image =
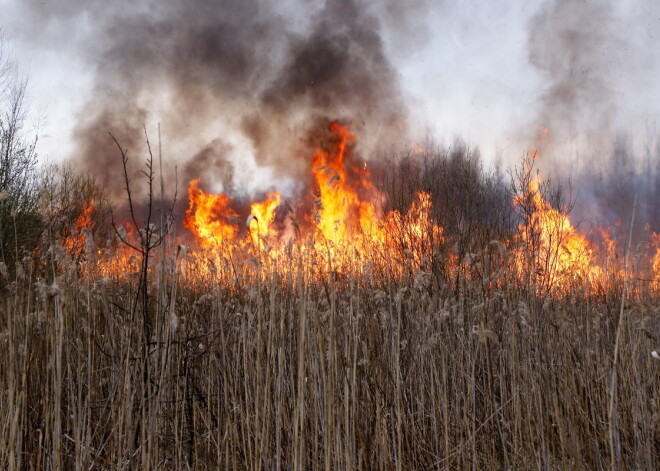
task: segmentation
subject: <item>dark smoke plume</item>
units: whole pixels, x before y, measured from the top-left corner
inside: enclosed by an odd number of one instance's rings
[[[396,81],[396,73],[385,56],[377,19],[362,13],[363,7],[353,2],[328,2],[322,10],[309,35],[291,38],[289,53],[275,76],[258,97],[259,108],[244,120],[243,128],[256,144],[261,156],[274,152],[265,162],[290,163],[292,158],[290,151],[280,155],[272,150],[283,144],[281,137],[290,126],[299,130],[312,120],[332,118],[350,120],[366,136],[377,139],[380,130],[392,134],[397,124],[403,120],[403,105]],[[305,150],[293,148],[294,156]]]
[[[123,201],[119,155],[107,133],[111,131],[129,152],[132,172],[141,169],[145,153],[143,124],[147,127],[152,146],[156,147],[156,123],[161,123],[167,182],[174,182],[172,167],[177,164],[180,196],[191,179],[200,178],[206,191],[246,192],[255,166],[270,167],[273,189],[280,188],[279,175],[297,183],[307,174],[315,134],[324,132],[330,119],[348,123],[357,137],[356,151],[367,158],[380,148],[409,144],[406,102],[402,94],[398,74],[388,57],[411,54],[433,35],[450,35],[429,12],[445,13],[450,22],[460,24],[459,11],[472,11],[427,0],[369,2],[365,0],[329,1],[322,2],[247,0],[149,0],[145,1],[65,0],[50,2],[26,0],[24,24],[34,35],[42,29],[62,44],[72,44],[94,71],[94,86],[88,102],[80,112],[75,134],[78,146],[73,158],[97,175],[115,202]],[[570,176],[578,188],[577,199],[587,207],[601,204],[603,191],[593,186],[601,182],[609,186],[618,180],[616,155],[630,155],[629,184],[615,186],[626,194],[615,202],[632,201],[632,190],[645,188],[643,195],[657,194],[657,153],[651,152],[651,164],[643,168],[644,154],[630,144],[625,152],[615,146],[614,137],[627,127],[636,107],[646,111],[654,106],[644,93],[625,93],[631,83],[650,91],[657,75],[657,20],[640,23],[639,18],[660,18],[657,2],[646,0],[635,5],[607,0],[546,0],[528,20],[527,57],[538,74],[521,77],[521,85],[542,83],[538,101],[515,127],[522,129],[515,140],[530,150],[536,148],[541,125],[549,130],[538,161],[544,176],[565,180]],[[631,204],[619,205],[615,210],[603,209],[608,222],[615,214],[630,213]],[[657,206],[647,204],[645,218],[658,228]],[[445,91],[435,82],[428,89],[430,96]],[[471,14],[469,20],[477,23],[493,19]],[[529,18],[525,6],[514,17]],[[588,178],[596,167],[600,178]],[[511,155],[511,166],[520,155]]]
[[[185,186],[190,179],[199,178],[229,191],[234,167],[243,165],[245,157],[236,147],[237,140],[253,153],[258,165],[270,166],[283,175],[298,176],[305,172],[312,150],[304,146],[308,133],[336,118],[349,123],[366,139],[360,144],[366,149],[370,143],[386,144],[388,136],[394,135],[406,117],[396,74],[385,55],[378,12],[359,0],[329,1],[319,7],[303,3],[278,7],[273,2],[254,0],[176,0],[141,2],[69,1],[47,6],[34,2],[35,22],[45,24],[65,23],[85,14],[95,30],[84,52],[96,69],[92,97],[81,112],[75,136],[80,148],[75,158],[97,175],[116,200],[121,197],[119,157],[108,135],[110,131],[139,163],[145,152],[143,124],[147,126],[154,148],[156,121],[162,124],[165,155],[179,165],[179,183]],[[393,17],[383,15],[391,23]]]

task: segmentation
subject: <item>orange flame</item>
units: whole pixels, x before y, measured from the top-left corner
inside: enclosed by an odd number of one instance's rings
[[[86,254],[86,259],[80,259],[79,270],[86,275],[97,275],[101,277],[108,277],[112,275],[124,277],[139,270],[139,262],[136,251],[123,242],[127,242],[135,247],[141,245],[130,227],[118,227],[119,236],[116,236],[115,241],[102,248],[96,246],[92,234],[95,228],[93,218],[95,207],[95,200],[90,200],[76,219],[71,235],[63,240],[63,246],[68,249],[69,253],[77,257]]]
[[[617,244],[615,239],[613,239],[609,231],[605,229],[601,228],[596,228],[596,231],[600,233],[604,245],[605,251],[605,255],[608,259],[612,259],[616,257],[616,252]]]
[[[263,238],[275,235],[276,232],[272,225],[275,218],[275,211],[281,201],[281,197],[279,193],[274,192],[267,195],[265,201],[253,203],[251,206],[251,210],[250,214],[254,216],[250,221],[250,230],[257,234],[259,237]]]
[[[93,224],[92,217],[95,205],[93,200],[89,200],[87,204],[76,219],[74,225],[71,235],[64,240],[63,243],[64,247],[68,248],[71,253],[79,253],[83,250],[85,241],[85,232],[91,229]]]
[[[239,216],[230,206],[232,200],[224,194],[209,194],[199,188],[199,180],[192,180],[188,189],[189,200],[189,206],[183,223],[186,228],[190,229],[198,239],[200,244],[205,247],[218,246],[224,242],[233,240],[238,232],[238,226],[231,221]]]
[[[347,153],[348,147],[355,137],[348,129],[336,122],[332,122],[328,128],[336,139],[334,153],[321,149],[316,150],[312,159],[312,173],[319,192],[319,197],[317,201],[317,225],[326,240],[336,243],[348,243],[350,237],[360,234],[368,234],[376,238],[382,238],[377,225],[378,219],[376,206],[364,196],[372,194],[373,187],[369,179],[370,175],[365,165],[361,167],[357,165],[350,167],[347,161]]]
[[[552,207],[543,197],[540,190],[540,180],[538,174],[529,184],[527,194],[516,197],[514,201],[519,205],[526,204],[530,205],[527,221],[519,226],[518,239],[523,242],[523,253],[519,254],[522,258],[521,263],[524,267],[524,259],[529,260],[529,256],[533,256],[536,273],[546,287],[553,289],[567,284],[575,277],[588,278],[599,275],[602,271],[592,263],[593,251],[588,240],[582,235],[577,232],[566,215]]]
[[[351,148],[356,138],[346,126],[334,122],[329,125],[330,147],[316,149],[309,160],[316,198],[314,212],[296,219],[293,209],[289,221],[276,224],[276,211],[283,197],[278,193],[269,193],[263,201],[251,203],[246,229],[240,225],[247,213],[239,214],[228,195],[207,193],[200,188],[198,179],[191,181],[188,189],[189,203],[183,224],[196,236],[196,250],[178,249],[176,258],[181,264],[183,276],[193,282],[227,283],[230,288],[246,277],[287,272],[294,266],[305,266],[313,278],[319,273],[333,273],[339,280],[343,275],[371,276],[375,273],[396,277],[409,277],[422,287],[428,273],[439,274],[447,279],[482,275],[465,269],[481,264],[480,254],[470,254],[462,262],[446,242],[444,230],[434,219],[431,194],[421,191],[416,193],[407,211],[383,211],[384,203],[373,186],[367,164],[356,160]],[[534,288],[550,294],[568,292],[571,285],[586,282],[589,288],[606,286],[609,280],[632,279],[632,274],[616,264],[616,242],[607,231],[601,231],[604,262],[598,267],[591,243],[574,228],[565,212],[556,209],[542,196],[538,175],[513,202],[524,208],[525,219],[515,235],[511,258],[518,269],[512,272],[515,279],[533,282]],[[78,265],[90,275],[129,278],[141,270],[138,248],[142,232],[120,229],[118,238],[128,243],[115,242],[98,251],[87,251],[86,229],[91,230],[94,205],[91,201],[75,221],[75,227],[63,243],[70,252],[88,256]],[[660,234],[652,233],[652,255],[644,265],[644,270],[651,269],[651,288],[660,290]],[[295,226],[295,239],[287,236],[291,226]],[[547,129],[541,129],[541,142]]]
[[[429,261],[422,258],[424,254],[432,254],[434,248],[444,241],[442,228],[433,222],[431,215],[432,203],[430,194],[422,191],[416,193],[414,199],[408,212],[404,215],[397,211],[389,212],[384,223],[389,235],[388,249],[398,248],[408,262],[409,268],[420,269],[426,269]]]

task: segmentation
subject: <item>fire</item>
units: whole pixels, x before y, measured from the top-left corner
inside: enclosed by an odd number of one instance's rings
[[[311,155],[310,170],[314,185],[314,210],[303,217],[300,224],[296,222],[297,233],[311,244],[317,261],[330,270],[345,272],[358,269],[371,255],[381,254],[384,261],[407,259],[418,270],[423,264],[421,252],[442,240],[442,229],[431,221],[431,195],[419,192],[407,213],[392,212],[384,215],[366,163],[356,160],[351,152],[355,137],[346,126],[334,122],[329,125],[330,146],[316,149]],[[279,193],[269,193],[264,201],[252,203],[247,221],[245,232],[233,220],[240,217],[232,208],[232,201],[226,195],[205,193],[199,186],[199,181],[195,180],[189,184],[189,205],[184,224],[195,235],[200,246],[209,249],[216,249],[222,244],[229,244],[229,252],[222,251],[225,255],[238,253],[233,248],[242,248],[251,252],[254,248],[262,250],[268,245],[267,257],[259,256],[260,263],[280,259],[291,239],[286,231],[274,226],[275,212],[282,199]]]
[[[388,233],[389,242],[387,246],[391,249],[397,249],[407,260],[408,268],[417,269],[427,269],[431,260],[424,259],[424,254],[433,254],[433,250],[439,246],[444,240],[442,227],[434,223],[431,215],[432,203],[430,194],[421,191],[416,194],[408,212],[403,215],[397,211],[388,212],[385,223]]]
[[[286,273],[294,267],[306,266],[310,277],[322,279],[332,272],[338,280],[343,276],[371,276],[376,273],[395,278],[409,277],[417,282],[432,272],[452,281],[477,276],[469,263],[483,255],[473,254],[461,260],[448,242],[445,230],[434,217],[432,193],[418,191],[406,211],[386,211],[386,202],[375,189],[367,163],[358,160],[354,153],[355,136],[347,126],[334,122],[328,126],[328,140],[309,154],[309,170],[313,186],[300,204],[287,205],[288,219],[276,218],[284,197],[279,192],[268,193],[262,201],[254,201],[243,212],[228,195],[207,193],[201,188],[199,180],[191,180],[188,190],[189,203],[183,224],[195,238],[192,249],[178,259],[184,277],[193,282],[227,283],[229,287],[246,277]],[[569,291],[575,285],[588,288],[612,286],[610,280],[634,279],[633,274],[620,266],[616,243],[608,231],[599,229],[602,249],[598,259],[590,241],[573,226],[566,213],[553,207],[542,195],[540,178],[537,174],[514,201],[524,217],[508,244],[494,240],[511,254],[515,267],[507,281],[531,283],[537,293],[554,295]],[[121,232],[115,235],[114,242],[96,251],[87,250],[86,230],[93,229],[94,202],[90,202],[81,212],[70,235],[63,243],[69,252],[89,256],[79,264],[87,274],[128,279],[141,269],[139,260],[140,232]],[[646,266],[652,270],[650,287],[660,290],[660,234],[652,233],[652,253]],[[541,129],[541,141],[549,131]]]
[[[134,249],[124,242],[127,242],[135,247],[140,245],[134,232],[128,227],[120,226],[116,228],[118,232],[114,234],[114,239],[101,247],[97,246],[93,236],[95,228],[93,219],[96,206],[95,200],[89,200],[76,219],[71,234],[62,241],[63,247],[67,249],[69,254],[75,257],[81,274],[88,276],[96,276],[104,278],[114,275],[124,278],[129,275],[138,272],[140,267],[138,257]]]
[[[275,211],[281,202],[281,197],[279,193],[274,192],[267,195],[265,201],[261,202],[252,203],[250,213],[252,217],[249,222],[250,230],[254,232],[258,237],[263,238],[274,236],[276,232],[272,225],[275,218]]]
[[[566,285],[576,278],[589,279],[599,275],[601,271],[593,262],[593,250],[588,240],[581,234],[576,231],[566,214],[554,209],[543,197],[540,190],[540,179],[538,175],[529,184],[527,192],[515,198],[515,203],[520,206],[525,206],[526,217],[524,222],[519,225],[518,237],[522,244],[522,251],[519,255],[520,260],[519,265],[529,266],[530,256],[538,280],[544,288],[555,289]]]
[[[91,230],[93,222],[92,219],[95,205],[93,200],[90,200],[82,210],[78,217],[76,218],[71,235],[64,240],[63,245],[72,253],[78,254],[83,250],[85,242],[85,232]]]
[[[352,237],[362,234],[366,234],[378,239],[383,237],[378,228],[378,212],[373,202],[365,197],[373,194],[373,187],[369,179],[370,175],[365,166],[349,166],[347,158],[348,147],[355,140],[355,136],[345,127],[334,121],[329,128],[336,140],[334,153],[318,148],[312,158],[312,173],[320,195],[317,200],[317,225],[326,240],[339,244],[348,243]]]
[[[238,226],[231,221],[237,219],[238,215],[231,207],[231,200],[228,196],[221,194],[209,194],[199,188],[199,180],[192,180],[188,189],[189,201],[189,206],[183,223],[197,238],[201,246],[205,247],[214,246],[220,246],[223,242],[232,241],[236,236],[239,230]]]
[[[609,231],[602,228],[596,228],[596,230],[600,235],[603,241],[604,246],[605,250],[605,255],[608,259],[612,259],[616,257],[616,253],[617,245],[616,240],[613,239]]]

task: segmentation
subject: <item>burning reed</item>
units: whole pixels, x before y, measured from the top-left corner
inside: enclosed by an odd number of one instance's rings
[[[529,165],[520,168],[514,196],[477,171],[468,158],[427,160],[411,154],[390,171],[397,183],[378,167],[368,168],[351,153],[352,134],[344,125],[332,124],[327,143],[314,151],[309,176],[315,192],[296,205],[273,193],[243,214],[228,196],[209,194],[191,181],[185,224],[191,235],[166,236],[157,219],[106,235],[92,224],[98,205],[89,203],[72,220],[79,226],[65,234],[45,231],[42,245],[10,266],[0,265],[0,354],[2,382],[0,463],[9,469],[204,469],[429,469],[504,468],[508,469],[627,468],[656,469],[660,465],[659,364],[651,354],[658,346],[658,245],[633,249],[629,267],[613,260],[574,228],[560,205],[551,205]],[[618,384],[612,412],[610,380],[615,335],[619,335]],[[618,324],[625,280],[628,292]],[[406,191],[386,191],[402,181]]]

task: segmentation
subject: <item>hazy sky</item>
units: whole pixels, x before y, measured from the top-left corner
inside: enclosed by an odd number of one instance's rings
[[[480,149],[487,160],[499,155],[506,159],[517,158],[532,144],[541,124],[549,129],[556,147],[564,152],[579,152],[580,145],[605,142],[617,133],[625,133],[638,142],[654,139],[660,125],[660,4],[655,0],[581,1],[556,0],[484,1],[467,0],[458,2],[417,0],[410,2],[347,2],[366,12],[347,34],[357,37],[351,44],[363,45],[359,29],[366,24],[381,38],[384,60],[376,53],[364,60],[385,69],[389,85],[381,93],[400,90],[400,103],[407,109],[405,141],[416,141],[428,135],[448,144],[457,136]],[[29,96],[34,118],[40,118],[39,153],[55,162],[86,151],[74,135],[86,121],[98,100],[108,103],[98,93],[112,84],[120,88],[124,79],[131,81],[136,98],[153,105],[145,119],[149,127],[163,121],[163,134],[172,138],[171,109],[157,103],[173,99],[172,87],[161,86],[159,70],[137,82],[132,71],[117,55],[127,54],[127,46],[117,44],[145,24],[155,27],[152,16],[171,20],[173,13],[150,1],[123,11],[131,3],[120,1],[115,10],[99,1],[72,1],[0,0],[0,24],[21,73],[29,76]],[[280,18],[287,35],[309,36],[326,23],[314,23],[315,15],[326,15],[325,10],[289,1],[267,8],[267,14]],[[215,132],[241,152],[253,152],[253,145],[240,136],[247,126],[226,117],[207,129],[200,129],[200,148],[213,141]],[[250,95],[241,89],[214,103],[218,115],[233,112],[232,100],[247,100]],[[274,47],[268,60],[286,59],[287,49]],[[173,47],[165,40],[151,44],[148,52]],[[180,10],[181,22],[196,22],[198,18]],[[255,105],[274,102],[265,90]],[[275,34],[265,39],[254,37],[255,43],[280,37]],[[276,116],[282,107],[274,107],[269,112]],[[354,83],[356,90],[366,87],[365,83]],[[147,100],[145,86],[153,86]],[[258,59],[243,66],[254,67]],[[239,13],[236,21],[245,21]]]

